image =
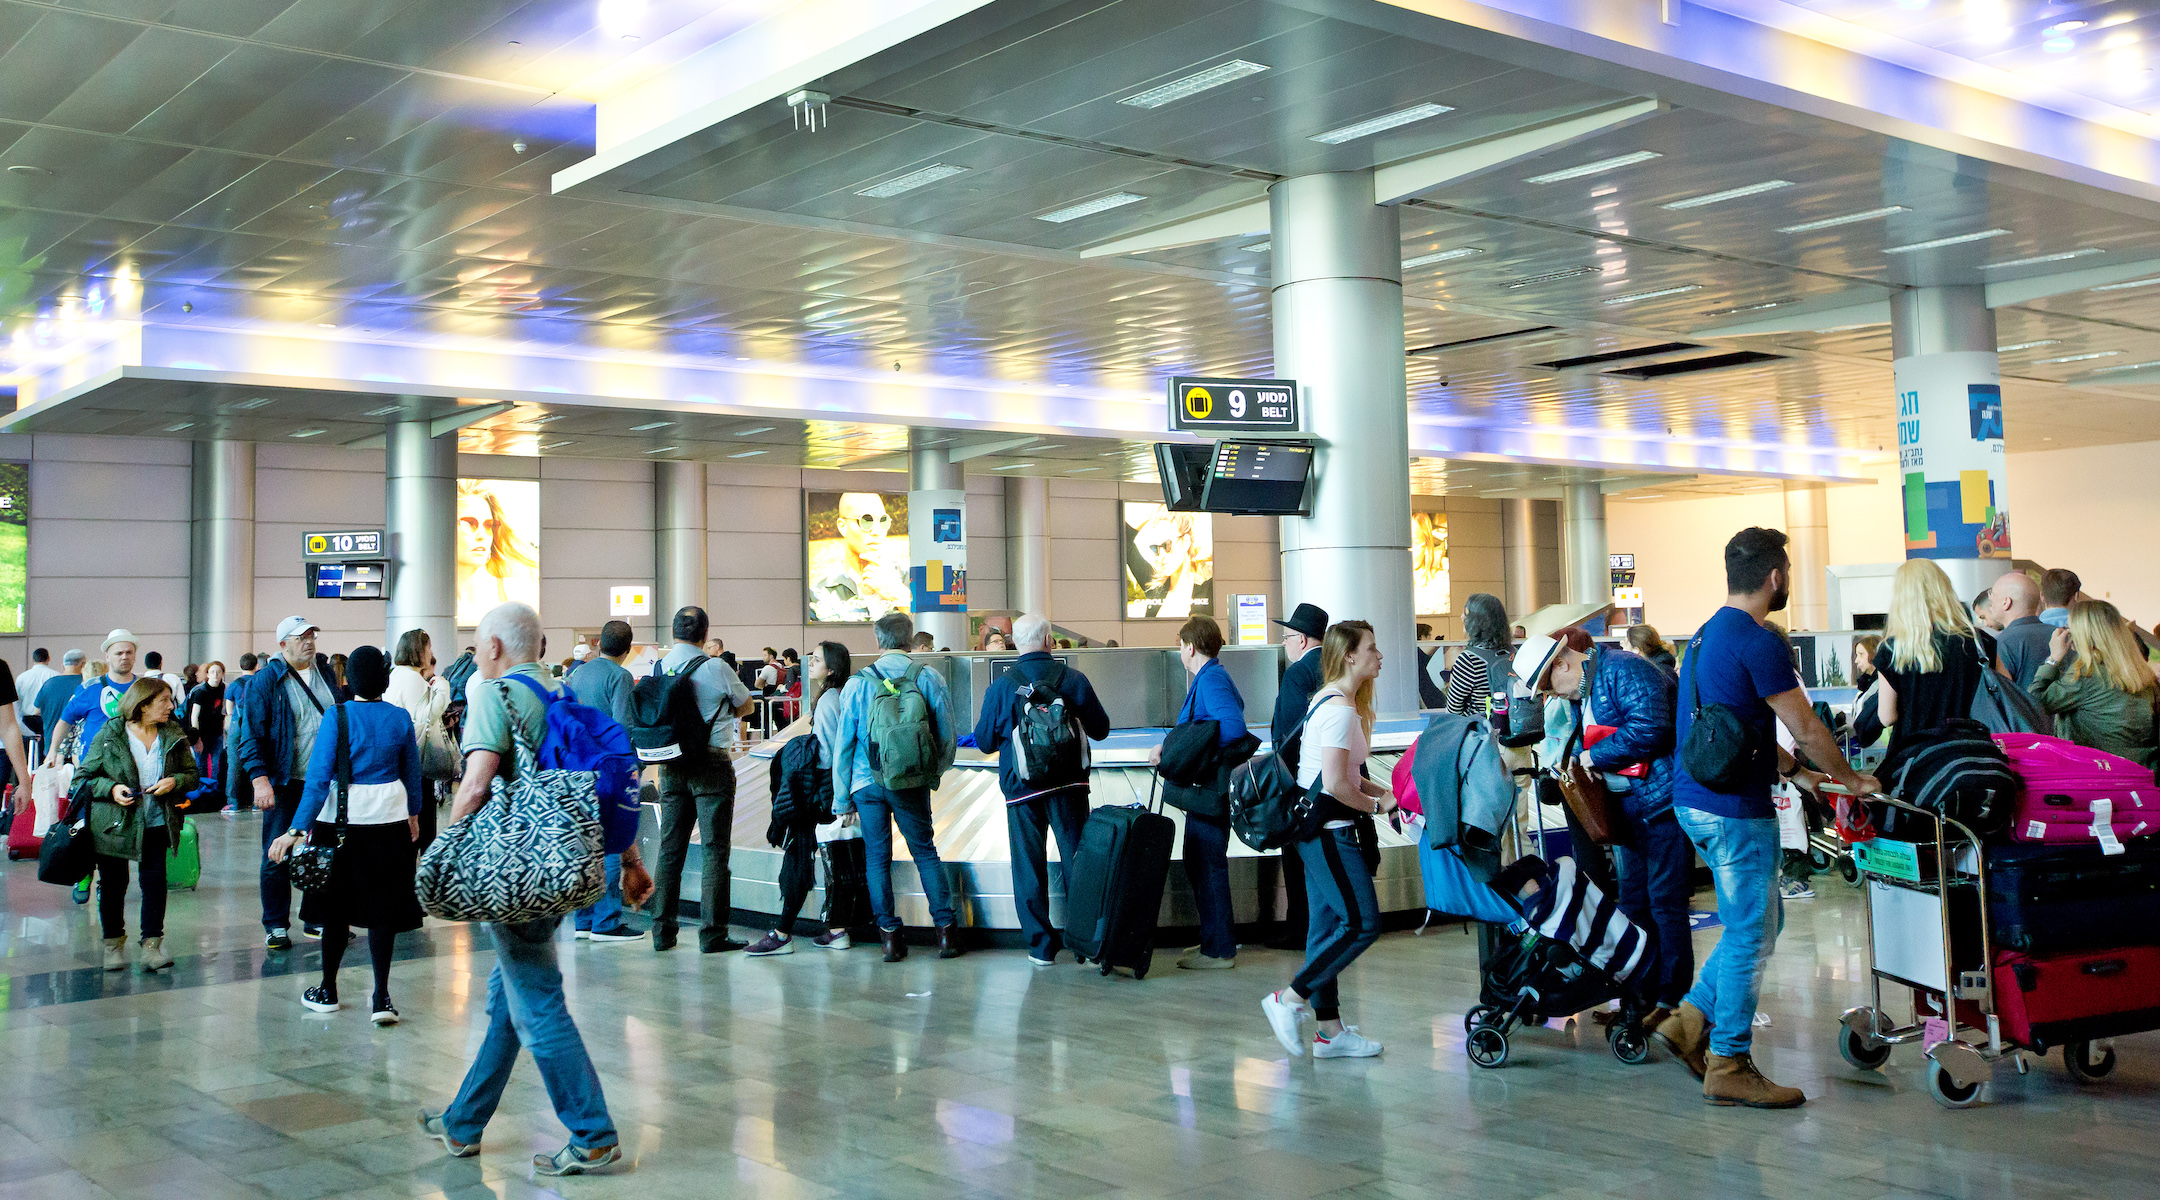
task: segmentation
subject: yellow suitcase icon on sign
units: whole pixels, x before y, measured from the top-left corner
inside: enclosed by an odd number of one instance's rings
[[[320,554],[328,552],[329,548],[328,538],[323,535],[310,535],[307,540],[307,554]]]
[[[1188,389],[1183,402],[1188,419],[1197,420],[1206,420],[1212,413],[1212,394],[1207,388],[1195,386]]]

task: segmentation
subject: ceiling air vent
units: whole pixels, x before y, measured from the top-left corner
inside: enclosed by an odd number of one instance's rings
[[[1438,353],[1525,337],[1552,331],[1559,327],[1547,325],[1532,327],[1501,333],[1424,346],[1410,349],[1406,353],[1411,356]]]
[[[1605,372],[1609,375],[1644,380],[1733,368],[1783,360],[1788,356],[1751,351],[1740,351],[1684,360],[1651,364]]]
[[[1568,358],[1533,364],[1554,370],[1568,370],[1637,358],[1642,358],[1701,348],[1698,344],[1672,342],[1631,349]]]

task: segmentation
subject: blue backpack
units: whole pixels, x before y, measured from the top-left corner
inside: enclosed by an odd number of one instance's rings
[[[603,711],[553,692],[529,676],[514,673],[507,676],[531,688],[546,705],[546,731],[537,753],[540,768],[595,773],[605,852],[618,853],[636,839],[640,812],[637,779],[637,757],[626,730]]]

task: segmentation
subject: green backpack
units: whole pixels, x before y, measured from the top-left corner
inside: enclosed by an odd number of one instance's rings
[[[873,666],[861,672],[871,690],[869,709],[869,756],[878,785],[892,790],[934,787],[940,782],[940,745],[932,712],[918,682],[922,668],[913,668],[897,680],[884,676]]]

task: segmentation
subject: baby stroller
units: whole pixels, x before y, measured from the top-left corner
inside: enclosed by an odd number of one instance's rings
[[[1468,873],[1445,872],[1440,882],[1443,893],[1464,884],[1486,893],[1444,894],[1440,907],[1477,916],[1494,910],[1494,898],[1515,916],[1488,967],[1485,982],[1489,993],[1503,998],[1499,1004],[1480,1004],[1465,1014],[1466,1052],[1474,1064],[1487,1069],[1504,1065],[1510,1052],[1509,1033],[1520,1025],[1573,1015],[1618,998],[1622,1007],[1607,1032],[1610,1049],[1618,1060],[1636,1066],[1649,1058],[1648,1036],[1640,1022],[1647,1009],[1639,994],[1639,984],[1652,965],[1651,938],[1619,912],[1616,902],[1578,873],[1574,859],[1563,857],[1550,864],[1529,855],[1506,867],[1489,885],[1474,884]]]

